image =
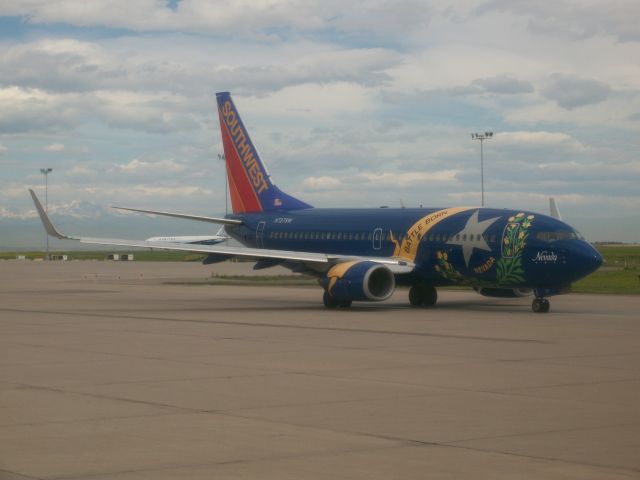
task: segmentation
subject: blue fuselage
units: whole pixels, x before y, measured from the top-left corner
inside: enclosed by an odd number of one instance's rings
[[[435,286],[453,284],[470,285],[476,287],[527,288],[537,289],[550,295],[567,287],[573,282],[597,269],[603,260],[598,252],[567,224],[552,217],[524,211],[476,208],[423,209],[312,209],[236,215],[229,216],[243,221],[243,225],[227,227],[228,234],[246,246],[268,249],[313,252],[371,257],[394,257],[405,258],[417,265],[413,273],[398,276],[397,281],[402,284],[428,283]]]

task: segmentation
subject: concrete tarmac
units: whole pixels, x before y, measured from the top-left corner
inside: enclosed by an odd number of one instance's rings
[[[551,314],[532,314],[529,299],[487,299],[470,292],[441,291],[437,309],[409,309],[404,289],[382,304],[357,304],[349,311],[328,311],[322,306],[320,288],[241,287],[167,284],[172,280],[206,278],[213,272],[232,273],[249,270],[247,264],[198,265],[189,263],[87,262],[56,263],[0,261],[0,480],[35,479],[334,479],[640,479],[640,296],[568,295],[551,299]]]

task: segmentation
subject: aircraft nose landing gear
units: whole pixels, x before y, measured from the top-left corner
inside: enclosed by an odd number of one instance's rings
[[[532,304],[532,308],[533,312],[538,313],[547,313],[550,309],[550,304],[549,300],[541,297],[538,297],[533,300]]]

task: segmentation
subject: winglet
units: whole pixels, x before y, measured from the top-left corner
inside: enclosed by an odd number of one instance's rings
[[[42,206],[38,198],[32,189],[29,189],[29,191],[33,200],[43,225],[48,235],[61,239],[76,239],[76,238],[65,235],[59,232],[51,221],[49,217]]]
[[[559,220],[563,220],[562,219],[559,209],[555,200],[555,198],[551,197],[549,198],[550,208],[550,216]]]

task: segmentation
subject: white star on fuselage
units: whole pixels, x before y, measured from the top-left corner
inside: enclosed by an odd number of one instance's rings
[[[473,252],[474,248],[489,251],[491,250],[483,236],[484,232],[500,217],[496,217],[478,222],[479,209],[475,211],[469,218],[464,228],[450,239],[446,244],[459,245],[462,247],[463,254],[467,268]]]

